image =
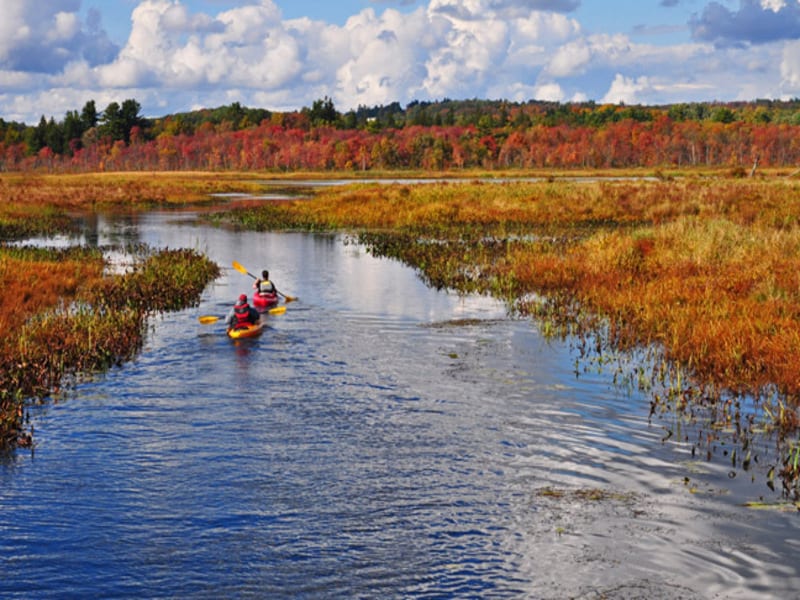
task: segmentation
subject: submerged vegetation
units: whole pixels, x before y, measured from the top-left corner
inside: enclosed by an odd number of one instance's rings
[[[122,273],[108,273],[104,251],[113,249],[81,245],[62,249],[14,245],[9,242],[35,235],[47,236],[72,229],[71,213],[99,206],[137,208],[155,201],[163,203],[180,195],[181,181],[121,177],[45,179],[0,178],[0,290],[0,327],[4,333],[0,338],[0,447],[32,444],[32,427],[28,430],[26,402],[56,394],[70,379],[105,370],[134,356],[143,343],[148,317],[159,311],[174,310],[195,304],[206,285],[220,274],[218,266],[193,250],[161,250],[144,247],[113,248],[130,256],[131,265]],[[192,180],[183,200],[196,198],[196,188],[207,184]],[[131,193],[131,187],[140,190],[140,194]]]
[[[757,434],[776,433],[780,458],[769,470],[769,479],[779,475],[787,493],[797,494],[800,483],[800,381],[796,361],[800,348],[800,186],[791,178],[661,178],[646,180],[549,181],[496,183],[456,182],[415,185],[364,184],[320,191],[314,199],[243,205],[210,218],[253,229],[347,230],[376,254],[397,258],[417,268],[424,279],[435,287],[490,294],[509,301],[520,314],[538,316],[546,333],[576,336],[581,354],[601,361],[620,353],[644,353],[644,362],[624,377],[652,395],[652,415],[676,419],[668,434],[711,452],[722,434],[731,435],[739,449],[731,452],[732,465],[749,471],[759,460],[754,441]]]

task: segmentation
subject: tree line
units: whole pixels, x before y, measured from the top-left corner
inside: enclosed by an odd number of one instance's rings
[[[98,112],[94,99],[87,101],[80,112],[76,110],[67,111],[63,120],[58,122],[51,116],[48,121],[43,114],[37,126],[27,126],[13,122],[8,123],[0,118],[0,139],[5,147],[21,144],[26,155],[34,155],[46,147],[54,154],[74,155],[80,148],[96,143],[100,139],[106,139],[114,142],[119,140],[129,143],[132,135],[137,135],[149,122],[140,115],[141,107],[135,99],[127,99],[120,104],[112,101],[102,112]]]
[[[79,110],[68,111],[62,120],[42,117],[36,127],[0,120],[0,170],[205,169],[271,169],[275,170],[521,168],[597,168],[642,166],[747,165],[757,161],[766,166],[797,165],[800,159],[800,100],[727,103],[694,103],[659,106],[635,106],[583,103],[525,102],[476,100],[413,102],[403,108],[398,103],[339,112],[327,96],[297,111],[280,112],[244,107],[240,103],[153,118],[142,117],[140,104],[134,99],[111,103],[100,112],[92,99]]]

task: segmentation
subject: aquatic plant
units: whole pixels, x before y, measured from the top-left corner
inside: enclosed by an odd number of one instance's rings
[[[26,400],[54,394],[68,377],[102,371],[131,357],[141,346],[147,316],[157,311],[174,310],[196,303],[203,288],[219,274],[219,267],[193,251],[177,250],[154,251],[145,247],[129,249],[135,258],[132,270],[122,275],[107,275],[101,249],[76,247],[61,249],[15,246],[8,242],[39,236],[45,237],[77,231],[75,216],[102,209],[144,210],[157,206],[194,206],[215,201],[210,194],[260,188],[247,183],[237,174],[100,173],[76,175],[41,175],[0,173],[0,302],[0,325],[4,334],[0,338],[0,446],[31,441],[24,429],[24,408]]]
[[[32,443],[31,436],[25,429],[24,406],[27,399],[41,399],[57,392],[68,379],[104,371],[133,357],[141,348],[146,331],[147,317],[157,311],[176,310],[196,304],[204,287],[220,274],[219,266],[192,250],[153,250],[142,245],[131,250],[134,265],[124,274],[106,275],[100,249],[73,248],[62,250],[35,248],[0,247],[0,282],[4,290],[0,307],[0,320],[6,333],[0,342],[0,446]]]
[[[160,311],[176,310],[195,305],[206,285],[221,274],[218,266],[193,250],[185,249],[164,249],[156,252],[145,245],[127,249],[134,259],[132,267],[123,275],[103,279],[84,294],[82,298],[92,306],[100,306],[110,310],[129,308],[145,314]]]
[[[788,489],[797,490],[800,474],[790,436],[800,428],[800,379],[795,370],[800,348],[800,184],[790,179],[760,180],[733,178],[669,178],[646,181],[551,181],[498,183],[463,182],[416,185],[356,185],[320,191],[312,200],[295,200],[218,213],[214,219],[234,226],[261,229],[334,229],[347,231],[377,255],[393,257],[415,267],[426,282],[435,287],[490,294],[510,301],[518,314],[536,316],[552,332],[575,337],[581,356],[645,350],[654,372],[634,376],[654,397],[654,413],[680,411],[712,420],[696,434],[698,445],[710,446],[729,425],[741,446],[751,445],[761,415],[769,416],[771,430],[779,433],[780,472]],[[778,396],[783,409],[769,412],[763,399]],[[741,466],[750,465],[746,450],[733,455]]]

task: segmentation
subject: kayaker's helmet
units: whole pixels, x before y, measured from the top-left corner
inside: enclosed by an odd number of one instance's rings
[[[269,275],[268,270],[263,270],[262,273],[262,279],[267,280],[269,279]]]
[[[247,295],[245,294],[241,294],[238,299],[237,304],[238,305],[243,305],[247,303]]]

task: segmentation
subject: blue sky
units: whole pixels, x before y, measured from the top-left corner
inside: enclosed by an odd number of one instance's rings
[[[166,0],[0,0],[0,118],[35,123],[43,115],[61,119],[67,110],[79,109],[91,98],[101,110],[109,103],[135,97],[147,117],[233,103],[273,110],[296,110],[328,95],[341,112],[355,107],[447,98],[576,101],[646,104],[723,100],[784,99],[800,97],[800,0]]]

